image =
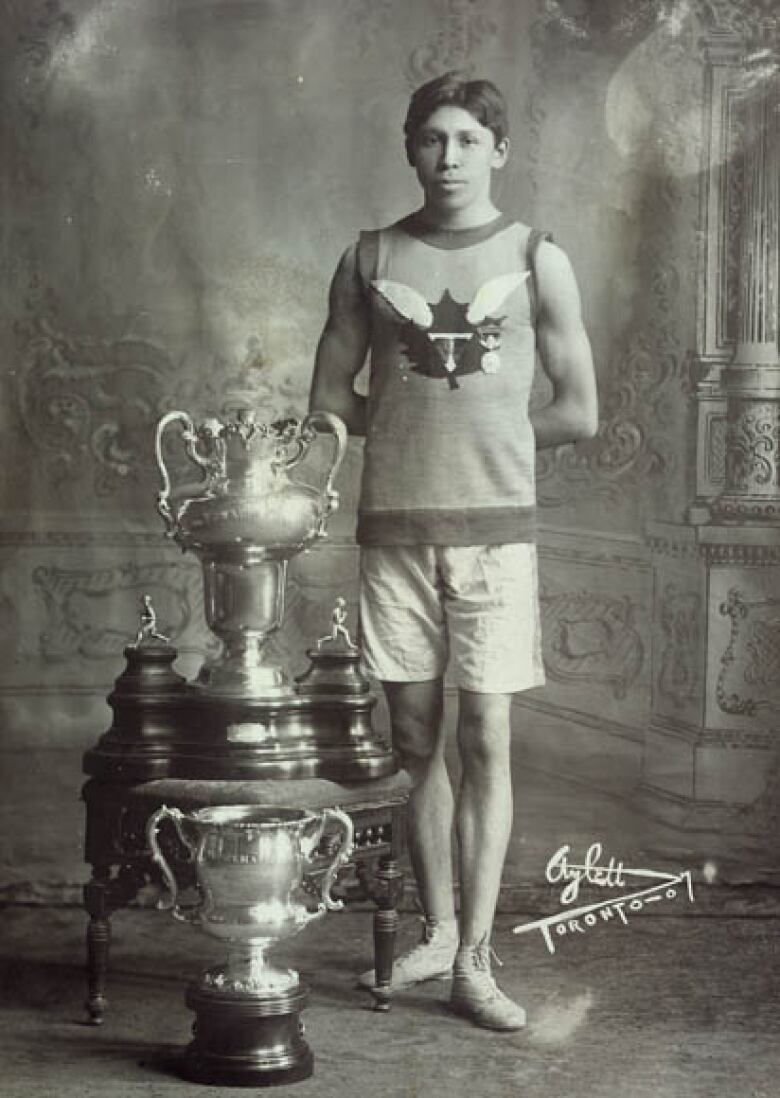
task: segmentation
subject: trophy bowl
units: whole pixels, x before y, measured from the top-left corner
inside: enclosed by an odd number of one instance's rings
[[[190,813],[163,805],[151,815],[146,828],[150,850],[170,891],[170,906],[175,919],[200,926],[207,934],[227,944],[226,963],[206,970],[187,992],[187,1003],[196,1013],[195,1038],[185,1053],[185,1074],[196,1081],[262,1085],[302,1078],[311,1073],[313,1057],[304,1037],[299,1015],[306,999],[296,971],[278,968],[267,961],[266,952],[276,943],[294,935],[326,913],[344,906],[330,895],[339,868],[350,856],[354,839],[351,819],[337,808],[314,811],[295,808],[248,805],[209,807]],[[161,848],[157,831],[165,818],[172,822],[195,867],[199,900],[187,906],[180,904],[177,880]],[[304,898],[303,877],[328,823],[336,823],[341,837],[323,875],[317,907],[311,911]]]
[[[222,654],[202,666],[196,684],[210,694],[241,699],[287,697],[294,694],[285,671],[264,658],[263,645],[282,622],[288,560],[326,534],[327,519],[339,506],[333,482],[347,448],[347,430],[341,419],[323,411],[310,414],[301,422],[291,419],[269,424],[258,423],[250,411],[224,423],[212,417],[197,426],[186,411],[172,411],[161,417],[156,430],[155,455],[162,482],[157,504],[169,537],[200,558],[204,581],[204,599],[207,624],[223,643]],[[290,470],[306,456],[315,438],[330,434],[334,446],[324,488],[290,478]],[[163,442],[168,427],[179,424],[185,455],[198,471],[200,480],[174,487],[165,461]]]

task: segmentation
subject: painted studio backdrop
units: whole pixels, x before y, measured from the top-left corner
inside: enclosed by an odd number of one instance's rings
[[[780,705],[780,501],[778,482],[777,278],[780,18],[772,1],[506,0],[3,0],[0,22],[0,286],[0,494],[0,756],[3,772],[0,895],[10,899],[77,899],[86,871],[82,861],[81,755],[111,723],[105,696],[123,666],[122,649],[136,634],[140,594],[151,593],[162,629],[180,649],[179,670],[192,675],[207,647],[199,564],[165,540],[155,505],[154,426],[162,411],[181,407],[198,416],[251,405],[263,419],[303,413],[332,270],[359,230],[388,223],[416,206],[419,190],[404,157],[401,129],[409,94],[418,84],[454,66],[495,79],[510,103],[512,156],[495,193],[505,211],[552,233],[577,270],[599,378],[602,426],[595,440],[539,455],[538,478],[546,687],[516,699],[516,822],[506,870],[504,904],[543,884],[544,861],[559,844],[598,841],[627,863],[689,869],[727,883],[777,881],[778,787],[776,744]],[[361,449],[353,442],[339,482],[343,502],[327,542],[294,561],[279,649],[294,666],[328,625],[334,597],[343,593],[355,621],[354,517]],[[567,794],[547,802],[544,782],[552,775]]]

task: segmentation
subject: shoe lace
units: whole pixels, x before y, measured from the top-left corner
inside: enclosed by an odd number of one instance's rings
[[[436,940],[440,930],[439,924],[434,920],[421,916],[420,921],[422,925],[422,938],[420,942],[409,950],[399,961],[401,964],[413,962]]]
[[[474,951],[474,959],[476,966],[489,972],[492,960],[498,967],[503,967],[503,963],[500,959],[487,938],[485,937],[473,947]]]
[[[474,966],[478,974],[480,981],[491,994],[497,995],[501,994],[497,986],[491,971],[491,961],[499,967],[503,967],[503,963],[498,956],[486,937],[472,947],[472,955]]]
[[[420,944],[424,945],[432,943],[445,932],[447,924],[442,924],[439,920],[425,916],[421,916],[420,921],[422,925],[422,939]]]

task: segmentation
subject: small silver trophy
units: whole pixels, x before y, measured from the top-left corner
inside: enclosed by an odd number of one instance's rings
[[[306,997],[295,970],[277,968],[266,959],[267,951],[278,942],[292,936],[329,911],[339,910],[344,904],[332,898],[331,889],[340,866],[349,858],[353,844],[353,823],[343,811],[329,808],[316,812],[295,808],[242,805],[205,808],[189,814],[163,805],[150,818],[147,825],[148,844],[170,890],[173,916],[196,925],[228,946],[226,963],[208,970],[188,989],[187,1002],[197,1015],[195,1037],[185,1053],[185,1073],[196,1081],[262,1085],[305,1078],[312,1072],[313,1056],[305,1041],[299,1015]],[[164,819],[171,820],[195,867],[200,901],[187,908],[180,903],[178,883],[160,847],[157,830]],[[342,836],[322,878],[319,903],[313,911],[304,903],[302,892],[303,874],[320,842],[327,823],[336,823]]]

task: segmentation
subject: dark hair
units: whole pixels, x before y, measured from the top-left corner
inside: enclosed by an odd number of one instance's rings
[[[462,72],[450,71],[420,86],[412,95],[404,124],[405,143],[408,161],[413,164],[413,146],[417,133],[434,111],[443,106],[454,106],[464,108],[482,125],[491,130],[497,145],[506,138],[508,131],[508,120],[506,103],[502,94],[494,84],[487,80],[469,80]]]

